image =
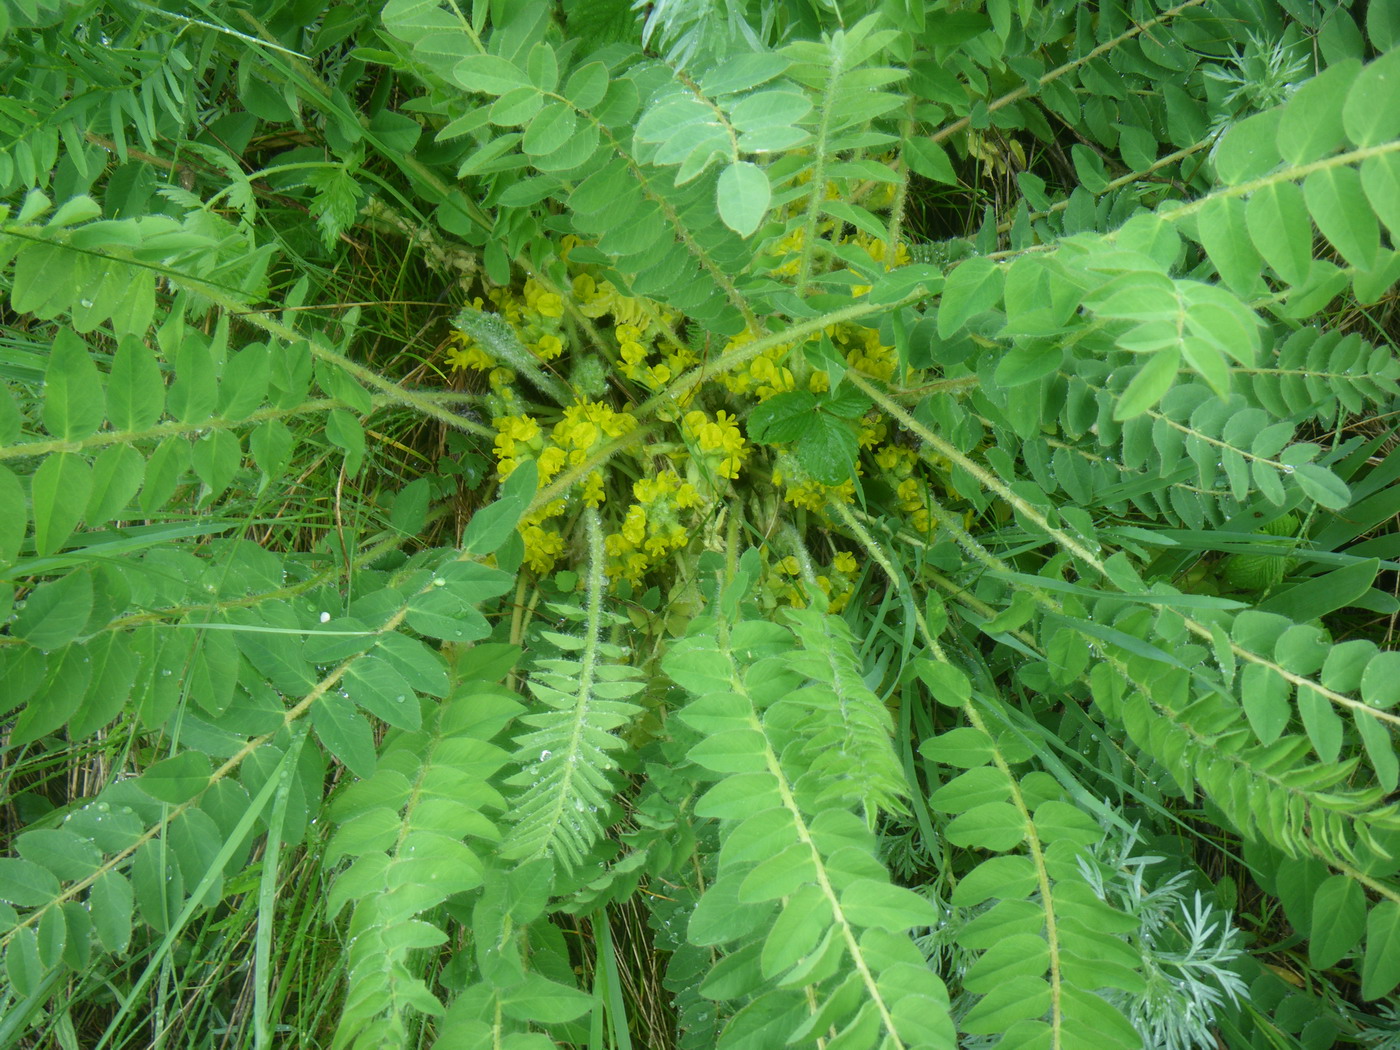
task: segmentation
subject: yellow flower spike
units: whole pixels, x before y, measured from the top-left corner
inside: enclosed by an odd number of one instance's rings
[[[827,392],[830,388],[830,381],[828,372],[819,370],[814,372],[809,376],[808,388],[811,393],[818,394]]]
[[[844,573],[853,573],[857,571],[858,564],[853,554],[849,552],[844,551],[837,553],[833,561],[833,568],[838,571]]]

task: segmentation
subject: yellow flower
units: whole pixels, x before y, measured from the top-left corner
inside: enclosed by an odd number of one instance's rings
[[[495,361],[482,351],[472,340],[460,333],[454,333],[453,342],[447,353],[447,362],[452,369],[457,370],[473,369],[480,371],[487,371],[495,367]]]
[[[844,573],[854,573],[858,566],[855,557],[849,552],[842,551],[837,554],[833,561],[833,568],[837,571]]]
[[[544,360],[553,360],[562,354],[564,347],[562,342],[556,335],[547,334],[540,337],[534,346],[535,353]]]
[[[584,484],[583,495],[583,500],[586,505],[596,507],[602,504],[605,500],[604,481],[601,471],[595,470],[589,474]]]
[[[634,547],[639,546],[645,541],[646,512],[640,505],[634,504],[628,509],[621,530],[623,538]]]
[[[567,454],[564,450],[556,446],[550,446],[542,451],[538,458],[538,466],[539,478],[542,483],[548,481],[564,467],[567,459]]]

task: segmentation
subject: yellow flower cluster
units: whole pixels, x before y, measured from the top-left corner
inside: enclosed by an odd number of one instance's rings
[[[645,330],[631,323],[623,323],[616,326],[614,333],[619,345],[620,372],[630,380],[650,390],[660,390],[675,377],[697,362],[696,356],[689,348],[672,344],[661,361],[648,362],[655,351]]]
[[[651,568],[688,543],[690,533],[680,520],[680,511],[695,508],[701,504],[699,493],[688,481],[683,481],[674,470],[664,470],[654,477],[638,479],[633,485],[634,503],[627,508],[620,530],[605,537],[605,550],[610,560],[606,570],[612,578],[624,577],[635,584]]]
[[[834,614],[842,611],[848,603],[853,592],[855,578],[858,572],[858,562],[850,552],[841,551],[835,555],[829,573],[819,573],[816,577],[816,582],[828,600],[828,611]],[[799,609],[807,606],[807,596],[794,579],[802,574],[800,563],[795,556],[787,556],[779,561],[775,567],[779,575],[786,578],[777,583],[775,597],[778,601]]]
[[[791,344],[781,344],[770,348],[752,359],[742,368],[723,373],[721,380],[732,393],[743,396],[750,395],[760,402],[776,394],[796,389],[796,381],[792,370],[782,363],[791,348]],[[723,352],[728,353],[756,340],[759,336],[751,330],[745,330],[729,340]]]
[[[897,367],[897,355],[894,348],[881,343],[878,330],[854,325],[837,325],[827,331],[838,351],[843,352],[847,362],[851,367],[882,380],[889,380]]]
[[[525,347],[543,361],[554,360],[563,354],[565,346],[561,333],[564,305],[561,295],[546,290],[535,278],[529,278],[519,294],[508,288],[492,289],[488,294],[495,311],[515,329]],[[454,370],[470,369],[487,373],[493,391],[511,401],[515,400],[513,388],[514,372],[504,367],[469,336],[456,331],[448,342],[447,363]],[[472,305],[479,310],[484,308],[485,300],[477,296]]]
[[[700,352],[677,341],[686,317],[656,302],[629,296],[589,265],[569,261],[578,239],[565,236],[560,253],[570,276],[556,284],[533,276],[515,288],[493,288],[473,305],[496,313],[540,362],[559,361],[551,370],[571,386],[573,402],[560,409],[534,405],[533,385],[517,383],[513,371],[463,334],[453,337],[445,357],[451,369],[485,372],[491,388],[483,399],[493,420],[496,474],[503,481],[524,462],[535,462],[542,486],[594,460],[604,445],[636,429],[636,418],[600,399],[615,391],[638,402],[673,385],[676,378],[699,364]],[[801,348],[786,344],[771,347],[728,372],[711,375],[656,411],[656,442],[586,473],[572,489],[526,516],[520,526],[528,569],[544,574],[568,557],[579,505],[599,506],[610,500],[605,547],[609,577],[635,584],[654,572],[659,583],[716,503],[732,497],[754,454],[738,417],[758,402],[793,390],[827,393],[832,377],[809,364]],[[948,489],[946,478],[917,459],[913,451],[888,443],[885,422],[873,418],[853,421],[867,469],[873,461],[894,492],[894,504],[922,533],[932,531],[929,498]],[[878,330],[857,324],[832,325],[824,335],[849,366],[883,380],[892,378],[899,363],[895,349],[882,343]],[[853,479],[831,487],[807,478],[785,478],[777,468],[772,473],[773,491],[758,494],[776,506],[779,497],[824,519],[832,501],[853,503],[856,493]],[[840,552],[816,579],[834,612],[848,603],[860,568],[853,554]],[[804,248],[804,224],[795,218],[788,232],[770,247],[771,274],[795,273]],[[773,570],[766,599],[806,604],[794,560],[787,559]],[[867,252],[876,270],[908,263],[908,249],[901,243],[890,260],[885,241],[858,231],[842,240]],[[714,360],[771,334],[757,326],[703,351]],[[582,331],[591,347],[569,346],[570,333]],[[845,275],[854,295],[865,294],[857,279]],[[835,224],[824,220],[816,232],[827,237]]]
[[[712,420],[704,411],[694,410],[683,416],[682,427],[687,438],[701,453],[699,461],[703,469],[715,475],[733,480],[738,478],[740,469],[749,454],[749,449],[741,431],[736,417],[722,410],[718,411]]]
[[[853,503],[855,496],[854,482],[848,479],[835,486],[828,486],[810,479],[790,484],[780,469],[775,469],[772,475],[773,483],[783,487],[785,501],[801,508],[817,513],[822,513],[828,501],[834,499],[842,503]]]

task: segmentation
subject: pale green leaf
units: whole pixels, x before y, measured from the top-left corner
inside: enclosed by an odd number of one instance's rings
[[[1181,362],[1181,353],[1178,349],[1172,348],[1159,351],[1150,356],[1118,398],[1113,410],[1113,419],[1120,421],[1131,419],[1145,412],[1158,402],[1176,381],[1177,371]]]
[[[1400,108],[1395,104],[1400,95],[1400,50],[1393,50],[1365,66],[1356,77],[1347,94],[1342,113],[1342,122],[1349,139],[1358,147],[1377,146],[1400,138]]]
[[[1277,144],[1283,159],[1294,165],[1304,164],[1321,158],[1332,152],[1341,143],[1343,128],[1343,109],[1349,90],[1361,67],[1355,58],[1329,64],[1325,70],[1302,85],[1283,109],[1283,115],[1278,125]]]
[[[721,173],[717,185],[717,205],[720,217],[728,227],[743,237],[751,235],[761,223],[771,201],[772,192],[767,173],[757,165],[744,161],[737,161],[727,166]]]
[[[63,441],[78,441],[96,432],[104,419],[104,396],[99,374],[85,343],[70,330],[61,327],[55,336],[45,373],[43,419],[46,428],[53,437]]]
[[[1274,109],[1251,116],[1231,127],[1215,148],[1213,155],[1218,176],[1227,185],[1236,185],[1261,176],[1278,165],[1280,157],[1276,141],[1281,119],[1280,110]]]
[[[841,910],[847,920],[858,926],[878,928],[898,933],[909,929],[938,926],[940,912],[927,899],[909,889],[864,877],[853,882],[843,890],[841,897]]]
[[[477,54],[464,58],[452,69],[452,78],[462,87],[470,91],[494,95],[501,95],[514,88],[534,88],[523,71],[507,60],[498,56],[486,54]]]
[[[979,256],[965,261],[949,274],[945,283],[938,310],[938,335],[945,340],[962,329],[970,318],[994,307],[1001,298],[1005,272],[993,260]]]
[[[1359,173],[1351,167],[1334,167],[1313,172],[1303,182],[1304,195],[1316,225],[1350,264],[1364,270],[1375,266],[1379,247],[1379,231],[1376,218],[1366,198]]]
[[[41,555],[52,554],[64,546],[76,527],[90,499],[92,488],[92,473],[88,463],[76,453],[65,452],[47,457],[35,472],[31,484],[35,528],[34,537],[36,552]]]

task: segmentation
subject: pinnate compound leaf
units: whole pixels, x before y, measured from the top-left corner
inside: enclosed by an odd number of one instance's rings
[[[0,565],[14,560],[15,554],[20,553],[20,546],[29,527],[29,515],[25,504],[24,487],[7,466],[0,466],[0,506],[5,508],[0,514]]]
[[[1217,174],[1226,185],[1236,185],[1262,175],[1277,166],[1280,159],[1275,137],[1281,116],[1280,111],[1276,109],[1254,115],[1234,125],[1220,141],[1214,152]]]
[[[1375,266],[1379,247],[1379,228],[1375,215],[1367,201],[1359,173],[1351,167],[1334,167],[1313,172],[1304,180],[1303,191],[1308,207],[1317,226],[1349,264],[1366,271]]]
[[[1042,977],[1022,975],[1010,978],[980,999],[963,1020],[962,1027],[969,1034],[979,1035],[1003,1032],[1018,1020],[1039,1018],[1050,1007],[1050,987]]]
[[[89,911],[92,916],[94,929],[102,946],[109,952],[118,953],[125,951],[130,939],[134,902],[134,894],[131,884],[126,877],[116,871],[106,871],[96,879],[89,890],[88,897]]]
[[[742,237],[747,237],[756,231],[768,209],[773,194],[767,173],[757,165],[746,161],[734,161],[721,172],[717,186],[717,205],[720,217],[727,226]]]
[[[1347,485],[1327,468],[1313,463],[1303,463],[1294,467],[1292,474],[1305,494],[1322,506],[1334,510],[1345,509],[1351,502],[1351,494]]]
[[[1257,250],[1280,277],[1292,285],[1302,284],[1306,279],[1312,260],[1312,227],[1302,190],[1293,182],[1276,182],[1268,185],[1251,194],[1245,205],[1245,221],[1248,232]]]
[[[921,176],[937,183],[954,186],[958,185],[958,180],[949,158],[942,145],[922,136],[906,140],[903,156],[912,170]]]
[[[406,679],[386,660],[375,655],[357,660],[348,668],[342,684],[352,700],[386,723],[410,731],[417,731],[421,725],[421,708],[416,694]]]
[[[113,428],[117,430],[143,430],[153,425],[160,417],[164,410],[166,392],[159,364],[151,350],[140,340],[132,336],[125,336],[119,342],[107,384],[107,412]]]
[[[1341,142],[1343,126],[1342,115],[1348,91],[1362,67],[1358,60],[1348,59],[1330,65],[1321,73],[1302,85],[1282,110],[1277,136],[1278,148],[1284,160],[1295,165],[1308,163],[1328,155]]]
[[[1360,169],[1362,184],[1368,200],[1377,215],[1389,230],[1392,244],[1400,240],[1400,154],[1389,153],[1368,158],[1363,161]]]
[[[40,959],[37,934],[33,928],[23,927],[14,932],[5,954],[5,972],[14,990],[21,996],[33,996],[39,993],[45,974],[45,969]]]
[[[359,777],[366,778],[373,776],[377,763],[377,751],[369,723],[356,711],[352,701],[333,692],[320,697],[312,707],[312,724],[321,743],[352,772]]]
[[[962,329],[968,319],[993,307],[1001,299],[1005,273],[994,260],[979,256],[965,261],[950,273],[946,280],[940,302],[937,325],[939,337],[945,339]]]

